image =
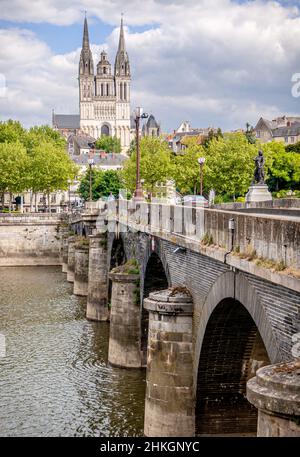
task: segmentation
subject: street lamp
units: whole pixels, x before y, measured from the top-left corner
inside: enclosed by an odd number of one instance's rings
[[[142,185],[140,178],[140,149],[139,141],[140,119],[144,119],[148,118],[148,114],[144,113],[143,114],[143,109],[141,107],[137,107],[135,111],[136,136],[136,188],[134,194],[134,199],[137,200],[144,200]]]
[[[205,162],[205,157],[200,157],[198,160],[198,162],[200,166],[200,194],[202,197],[203,193],[203,166]]]
[[[93,158],[89,158],[88,160],[89,168],[89,201],[92,201],[92,167],[94,164],[94,160]]]
[[[70,178],[68,181],[68,210],[71,211],[71,184],[72,182]]]

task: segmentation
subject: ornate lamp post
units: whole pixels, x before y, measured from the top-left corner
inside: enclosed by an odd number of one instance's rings
[[[68,181],[68,210],[71,211],[71,186],[72,182],[70,178]]]
[[[92,201],[92,167],[94,164],[94,160],[91,156],[88,160],[89,168],[89,197],[89,201]]]
[[[203,166],[205,162],[205,157],[200,157],[198,160],[198,162],[200,166],[200,194],[202,197],[203,193]]]
[[[148,114],[144,113],[143,114],[143,109],[141,107],[137,107],[135,111],[136,136],[136,188],[134,194],[134,199],[137,200],[144,200],[144,198],[142,186],[140,178],[140,150],[139,137],[140,121],[141,117],[143,119],[148,118]]]

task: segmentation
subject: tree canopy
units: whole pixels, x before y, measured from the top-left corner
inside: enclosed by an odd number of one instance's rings
[[[173,167],[171,159],[171,152],[166,142],[161,137],[143,137],[140,142],[140,176],[143,181],[143,189],[152,195],[156,195],[156,191],[161,192],[161,188],[156,183],[164,183],[173,176]],[[130,158],[125,162],[122,177],[126,187],[131,191],[135,190],[136,178],[136,150],[133,148]]]
[[[103,170],[94,168],[92,171],[92,199],[97,200],[102,197],[107,197],[111,193],[116,197],[118,197],[119,191],[122,188],[120,176],[120,172],[116,170]],[[80,183],[79,190],[80,195],[84,200],[88,200],[90,195],[90,170],[87,170]]]
[[[270,142],[262,145],[262,149],[269,162],[269,166],[267,184],[272,192],[284,189],[299,190],[300,188],[300,154],[289,150],[282,142]]]
[[[116,153],[120,153],[121,151],[121,145],[120,141],[117,137],[113,137],[104,135],[95,142],[95,145],[96,149],[100,149],[105,151],[108,153],[112,153],[112,152]]]
[[[0,192],[21,193],[30,190],[37,192],[49,193],[56,190],[63,190],[67,189],[69,180],[74,178],[77,172],[77,167],[70,158],[66,150],[66,141],[61,137],[59,133],[47,126],[33,127],[26,131],[19,122],[10,120],[9,121],[0,123]]]

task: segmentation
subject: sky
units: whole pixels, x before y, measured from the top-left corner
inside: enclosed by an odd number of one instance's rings
[[[255,125],[260,116],[270,119],[285,114],[300,115],[300,99],[292,96],[292,78],[295,73],[300,73],[300,0],[142,0],[23,0],[0,0],[0,120],[18,119],[27,127],[51,122],[52,108],[56,113],[71,114],[78,113],[78,66],[82,37],[84,15],[86,10],[89,26],[90,41],[96,67],[102,49],[106,50],[113,65],[118,42],[120,18],[124,12],[126,45],[130,60],[132,76],[132,109],[136,106],[142,106],[146,112],[153,113],[165,132],[172,132],[184,120],[189,120],[193,128],[215,126],[227,131],[245,127],[246,122]]]

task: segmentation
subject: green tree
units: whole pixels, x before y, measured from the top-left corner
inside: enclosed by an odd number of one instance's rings
[[[247,121],[246,126],[246,128],[245,135],[247,139],[250,144],[255,144],[257,140],[256,141],[256,137],[253,126],[251,126]]]
[[[300,141],[294,144],[290,144],[286,146],[286,150],[287,152],[291,152],[300,153]]]
[[[68,181],[74,179],[78,171],[78,167],[73,162],[63,147],[44,140],[39,144],[33,147],[29,154],[29,161],[27,169],[28,183],[28,188],[32,189],[33,194],[40,192],[45,193],[48,197],[48,206],[50,209],[50,193],[57,190],[68,190]]]
[[[54,130],[46,125],[41,126],[35,126],[29,129],[29,130],[24,137],[23,141],[28,151],[31,151],[34,147],[38,146],[41,142],[46,142],[51,143],[57,146],[65,149],[67,144],[65,139],[60,135],[60,133]]]
[[[96,149],[100,149],[105,151],[108,153],[114,152],[115,153],[120,153],[121,151],[121,145],[120,141],[121,140],[116,137],[107,136],[103,136],[97,140],[95,144]]]
[[[198,158],[205,156],[206,154],[205,148],[197,144],[197,140],[194,138],[187,141],[187,148],[184,153],[185,154],[177,155],[173,158],[174,167],[173,170],[173,177],[175,181],[177,187],[182,194],[196,194],[198,189],[200,189],[200,180]]]
[[[9,143],[7,142],[0,143],[0,191],[3,195],[8,192],[10,196],[10,208],[11,210],[12,196],[13,193],[21,193],[26,190],[28,183],[26,172],[28,161],[28,156],[25,147],[19,141]]]
[[[140,176],[144,181],[143,186],[144,190],[153,195],[161,191],[157,183],[164,183],[173,176],[173,170],[170,151],[166,142],[162,138],[152,137],[143,137],[140,142],[140,154],[141,158],[140,163]],[[122,175],[126,187],[131,191],[135,190],[136,176],[136,152],[134,149],[129,159],[125,162]]]
[[[208,133],[208,137],[204,140],[203,145],[205,148],[209,146],[210,142],[214,139],[223,138],[223,134],[221,129],[219,127],[216,132],[212,129],[210,129]]]
[[[270,142],[262,145],[262,149],[268,161],[268,178],[267,183],[271,191],[277,191],[284,189],[300,190],[300,155],[287,149],[283,143],[279,142]]]
[[[249,143],[246,137],[241,133],[236,133],[232,134],[225,134],[216,138],[212,138],[205,147],[196,144],[196,142],[191,140],[184,154],[174,158],[175,168],[174,178],[177,186],[182,193],[197,193],[200,189],[200,171],[198,162],[198,158],[202,156],[206,159],[203,168],[203,187],[204,193],[208,193],[212,187],[219,195],[226,196],[233,198],[245,195],[252,180],[254,168],[254,158],[257,154],[257,147]]]
[[[9,120],[5,122],[0,122],[0,143],[6,142],[10,143],[20,141],[18,142],[23,142],[26,132],[19,121],[15,121],[10,119],[11,120]]]
[[[107,197],[111,193],[116,197],[118,196],[120,188],[122,187],[121,182],[120,175],[119,171],[113,170],[104,170],[92,168],[92,196],[93,200],[97,200],[102,197]],[[81,180],[79,190],[80,195],[84,200],[88,200],[90,196],[90,170],[88,170]]]
[[[205,165],[205,188],[207,192],[210,188],[214,188],[217,193],[222,194],[226,194],[232,197],[242,196],[246,193],[253,178],[254,166],[254,159],[257,154],[257,147],[249,143],[246,137],[241,133],[234,133],[230,134],[225,134],[223,138],[213,139],[207,149],[207,155]]]

